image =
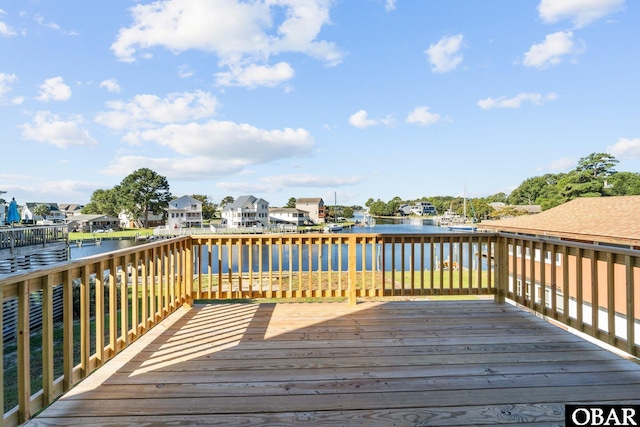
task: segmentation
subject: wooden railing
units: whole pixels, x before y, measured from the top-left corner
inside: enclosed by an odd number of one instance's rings
[[[19,247],[37,245],[45,246],[48,243],[66,241],[68,233],[67,229],[67,225],[56,225],[52,226],[30,226],[4,227],[0,228],[0,249],[11,249]]]
[[[496,293],[490,260],[485,255],[492,252],[496,241],[495,236],[490,234],[449,234],[426,235],[310,234],[252,236],[193,236],[196,278],[193,296],[198,299],[261,298],[348,298],[352,305],[358,297],[414,296],[423,295],[475,295]]]
[[[221,235],[178,237],[65,263],[35,271],[0,276],[0,300],[16,299],[18,306],[18,338],[5,341],[0,360],[16,360],[15,366],[5,361],[0,368],[2,424],[12,426],[22,423],[115,355],[178,308],[198,300],[266,298],[337,298],[355,304],[358,298],[405,298],[434,295],[493,295],[498,303],[508,299],[538,314],[592,336],[636,356],[639,352],[636,312],[640,292],[633,291],[640,269],[640,252],[609,247],[494,233],[391,235],[341,234]],[[62,287],[63,317],[57,319],[52,308],[54,289]],[[30,323],[30,310],[42,310],[42,326],[36,331]],[[34,293],[42,307],[33,307]],[[596,300],[598,309],[591,309]],[[10,351],[15,357],[6,357]]]
[[[14,426],[24,422],[107,361],[183,304],[189,303],[192,276],[191,242],[188,237],[154,243],[60,264],[56,266],[23,273],[0,276],[0,300],[17,299],[18,309],[18,335],[13,341],[2,340],[4,345],[0,351],[0,388],[3,398],[0,402],[3,425]],[[60,287],[63,291],[63,313],[60,319],[53,316],[54,290]],[[32,330],[30,310],[42,310],[41,327],[36,331]],[[39,294],[40,307],[34,307],[30,302],[32,294]],[[6,357],[9,350],[16,357]],[[4,330],[2,320],[0,316],[0,329]]]
[[[640,290],[636,289],[640,281],[640,251],[605,245],[597,245],[521,236],[501,233],[498,246],[501,267],[497,272],[502,293],[509,299],[546,318],[554,320],[636,357],[640,356],[640,327],[638,307],[640,307]]]

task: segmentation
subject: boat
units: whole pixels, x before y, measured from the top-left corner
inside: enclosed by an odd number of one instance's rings
[[[343,227],[341,225],[333,223],[329,223],[331,224],[327,224],[323,229],[323,232],[326,233],[341,231],[343,230]]]
[[[457,218],[452,216],[446,227],[451,231],[473,232],[477,230],[477,227],[474,220],[469,220],[467,217],[467,201],[466,186],[463,193],[463,216],[457,215],[456,214]]]

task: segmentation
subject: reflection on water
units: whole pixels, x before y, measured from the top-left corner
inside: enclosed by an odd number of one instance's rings
[[[70,259],[77,259],[122,249],[131,247],[144,242],[138,242],[132,239],[130,240],[101,240],[99,245],[93,242],[83,242],[82,246],[78,247],[74,242],[70,242]]]
[[[348,269],[347,245],[321,245],[315,245],[299,245],[283,246],[282,259],[276,247],[263,246],[262,250],[256,245],[242,247],[243,271],[249,271],[248,258],[253,259],[254,272],[260,263],[263,269],[277,271],[297,271],[301,259],[303,271],[311,264],[311,271],[318,271],[319,265],[324,272],[330,268],[334,271]],[[434,226],[430,221],[416,218],[376,219],[375,225],[365,227],[355,226],[350,230],[344,230],[343,233],[379,233],[400,234],[453,233],[446,228]],[[100,244],[84,242],[81,247],[71,244],[71,260],[130,247],[146,242],[138,242],[134,240],[102,240]],[[361,271],[363,262],[367,270],[381,268],[381,246],[376,244],[375,252],[371,244],[357,246],[357,270]],[[404,260],[397,259],[396,263],[405,263],[405,268],[409,269],[412,257],[414,265],[431,265],[431,255],[428,245],[424,247],[424,254],[419,244],[412,248],[406,245],[407,254],[413,253],[413,257],[407,255]],[[434,245],[434,263],[447,259],[449,255],[449,245],[444,243],[440,254],[440,245]],[[228,252],[226,246],[220,255],[223,272],[227,272],[229,267]],[[467,252],[467,243],[461,246],[454,245],[454,260]],[[209,255],[205,245],[200,253],[203,261],[203,271],[208,271],[207,262]],[[237,270],[238,247],[233,246],[231,268]],[[213,245],[211,259],[218,260],[218,248]],[[212,273],[217,273],[219,263],[213,262]],[[468,260],[462,257],[461,265],[468,267]],[[391,268],[391,260],[387,258],[385,268]],[[481,267],[484,271],[488,266],[484,260]],[[364,260],[362,256],[363,248],[365,252]],[[362,216],[357,220],[364,222]],[[394,268],[402,268],[400,264]],[[390,251],[390,244],[386,249]],[[301,256],[297,253],[301,250]]]
[[[365,227],[355,226],[349,231],[353,233],[379,233],[402,234],[415,234],[438,233],[451,233],[446,227],[439,227],[434,225],[434,221],[430,219],[416,218],[377,218],[373,220],[370,218],[365,219],[363,215],[356,213],[355,218],[360,224],[369,223],[374,223],[374,225]]]

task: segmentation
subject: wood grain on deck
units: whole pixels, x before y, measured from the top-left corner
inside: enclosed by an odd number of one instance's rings
[[[343,303],[229,304],[200,305],[177,312],[27,424],[30,425],[173,425],[276,426],[280,425],[401,426],[515,425],[523,422],[532,425],[564,425],[564,403],[608,402],[640,403],[640,365],[620,357],[510,305],[499,305],[487,300],[440,302],[433,301],[367,302],[351,307]]]

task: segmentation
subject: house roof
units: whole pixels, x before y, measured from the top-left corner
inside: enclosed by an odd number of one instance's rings
[[[77,204],[69,204],[66,203],[62,204],[58,204],[60,210],[67,212],[69,212],[78,211],[82,209],[83,205]]]
[[[586,241],[630,245],[640,245],[640,196],[614,196],[610,197],[579,198],[533,216],[522,216],[499,220],[480,222],[480,228],[485,229],[556,237]]]
[[[184,195],[184,196],[174,199],[169,202],[169,209],[183,209],[189,207],[194,204],[202,205],[202,202],[188,195]]]
[[[246,196],[241,196],[237,198],[234,202],[226,205],[223,209],[223,211],[226,211],[234,209],[240,209],[244,208],[251,207],[261,201],[268,204],[269,203],[264,200],[251,195],[244,195]]]
[[[305,204],[316,204],[321,202],[324,203],[322,199],[323,198],[298,198],[296,201],[296,203]]]
[[[269,208],[269,212],[272,213],[299,213],[308,214],[308,212],[300,209],[294,208]]]
[[[39,202],[26,202],[26,207],[31,211],[40,205],[44,205],[48,207],[51,212],[60,211],[59,207],[57,203]]]

